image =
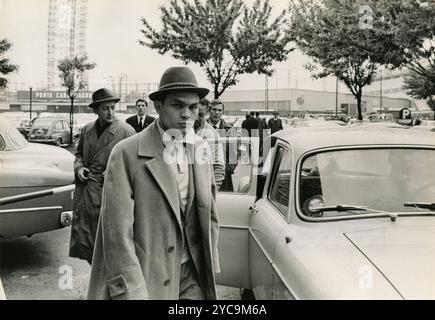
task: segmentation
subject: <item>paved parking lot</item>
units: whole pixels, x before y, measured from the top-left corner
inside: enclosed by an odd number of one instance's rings
[[[0,241],[0,274],[8,301],[9,300],[70,300],[85,299],[89,279],[90,267],[87,262],[81,260],[68,257],[68,251],[70,231],[70,227],[36,235],[29,238],[23,237]],[[240,299],[239,289],[234,288],[218,286],[218,299],[233,300]]]

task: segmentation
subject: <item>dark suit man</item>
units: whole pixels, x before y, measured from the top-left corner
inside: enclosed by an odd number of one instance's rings
[[[250,113],[250,117],[246,120],[246,125],[245,123],[246,128],[248,131],[249,137],[254,136],[259,136],[257,135],[259,134],[254,131],[258,129],[258,120],[253,116],[255,116],[255,112],[251,111]]]
[[[198,114],[199,100],[208,94],[208,89],[199,87],[192,71],[186,67],[176,67],[167,69],[160,80],[159,90],[149,95],[160,117],[146,129],[116,146],[110,156],[103,193],[101,212],[87,299],[216,299],[216,293],[214,273],[219,271],[217,245],[219,226],[214,197],[215,187],[210,161],[212,156],[208,144],[193,132],[193,125]]]
[[[278,118],[279,113],[278,112],[274,112],[274,118],[269,119],[268,124],[268,125],[271,130],[271,134],[280,130],[283,130],[282,121],[282,120]]]
[[[146,114],[146,110],[148,107],[148,103],[143,99],[138,99],[136,102],[137,115],[133,116],[130,117],[126,119],[126,123],[130,124],[136,131],[138,133],[140,132],[151,124],[155,119],[155,118]]]

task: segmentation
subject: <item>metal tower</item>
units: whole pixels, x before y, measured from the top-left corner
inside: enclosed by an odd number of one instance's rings
[[[67,57],[71,58],[75,56],[81,55],[86,53],[86,39],[87,17],[87,0],[50,0],[49,7],[48,33],[47,52],[47,89],[51,90],[59,88],[59,80],[57,66],[58,61]]]

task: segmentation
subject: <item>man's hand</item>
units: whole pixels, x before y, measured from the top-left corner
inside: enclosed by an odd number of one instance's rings
[[[89,174],[90,170],[88,168],[84,167],[78,170],[78,173],[77,173],[80,180],[81,182],[85,181],[89,179]]]

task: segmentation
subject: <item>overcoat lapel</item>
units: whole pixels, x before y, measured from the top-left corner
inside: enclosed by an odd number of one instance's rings
[[[185,211],[186,217],[186,219],[190,211],[195,195],[195,185],[194,178],[195,174],[193,162],[194,158],[194,146],[191,144],[187,144],[187,151],[189,163],[189,176],[188,193],[188,197]]]
[[[194,161],[192,166],[193,168],[193,179],[197,206],[199,213],[203,211],[208,214],[205,216],[201,214],[199,216],[200,220],[205,219],[204,221],[208,221],[210,219],[211,201],[210,195],[211,185],[211,178],[210,173],[208,169],[208,163],[206,163],[207,158],[210,155],[204,155],[206,158],[203,158],[202,161]],[[196,153],[196,148],[194,153]]]
[[[90,134],[90,145],[94,145],[95,146],[92,150],[90,156],[91,161],[92,161],[96,158],[103,152],[105,152],[104,147],[108,144],[114,139],[115,135],[116,128],[119,120],[115,119],[102,134],[98,138],[97,136],[96,123],[92,128]]]
[[[87,132],[86,137],[86,144],[90,146],[95,146],[97,145],[98,137],[97,139],[96,121],[93,126],[91,126],[90,130]],[[93,148],[89,148],[89,152],[87,158],[86,156],[86,161],[89,162],[93,159],[96,152],[97,152],[97,148],[95,147],[91,147]],[[95,120],[98,121],[98,120],[99,119]]]
[[[175,178],[172,173],[172,169],[161,159],[157,158],[154,158],[146,162],[147,167],[161,189],[172,209],[181,227],[181,222],[180,205],[177,187],[177,183]]]
[[[146,161],[145,165],[159,186],[166,198],[181,228],[181,222],[180,205],[176,179],[172,172],[172,170],[170,166],[164,162],[163,155],[163,148],[164,148],[161,135],[155,122],[152,125],[140,133],[140,140],[138,150],[138,156],[152,158]]]

